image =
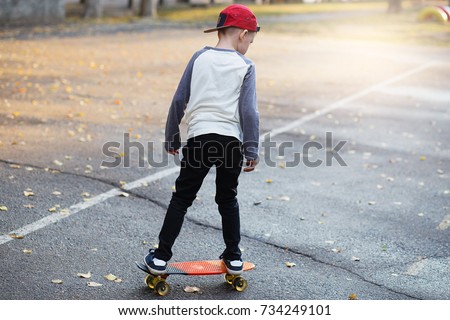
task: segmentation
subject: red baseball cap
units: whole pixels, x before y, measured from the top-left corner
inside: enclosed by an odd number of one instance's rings
[[[245,29],[251,31],[258,32],[260,29],[257,22],[256,18],[252,11],[247,7],[243,5],[238,4],[234,4],[227,7],[220,12],[216,28],[208,29],[204,31],[206,33],[216,31],[228,27],[236,27],[241,29]]]

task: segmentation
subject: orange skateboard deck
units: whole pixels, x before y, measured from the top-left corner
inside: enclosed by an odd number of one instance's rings
[[[161,275],[155,275],[151,274],[143,263],[136,262],[137,267],[148,274],[144,280],[147,286],[161,296],[165,296],[170,290],[170,285],[166,282],[166,278],[170,275],[181,275],[200,276],[225,274],[225,279],[228,284],[232,285],[234,289],[240,292],[245,290],[248,284],[246,280],[240,275],[232,275],[228,274],[225,266],[222,260],[207,260],[201,261],[178,262],[168,263],[167,268],[165,273]],[[243,271],[248,271],[254,269],[255,265],[249,262],[243,262]]]

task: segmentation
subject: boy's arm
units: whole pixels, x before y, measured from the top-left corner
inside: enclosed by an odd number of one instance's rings
[[[190,97],[190,86],[193,64],[197,55],[194,55],[189,62],[183,74],[173,98],[168,114],[165,131],[165,148],[168,153],[172,154],[176,154],[181,146],[181,139],[179,125],[185,113],[185,110]]]
[[[240,94],[239,105],[240,124],[243,132],[243,145],[244,155],[247,161],[246,164],[249,170],[243,170],[246,171],[252,171],[258,162],[259,134],[259,115],[257,106],[256,89],[256,81],[255,66],[251,64],[244,79]]]

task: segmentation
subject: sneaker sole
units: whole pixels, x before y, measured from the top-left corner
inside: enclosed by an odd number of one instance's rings
[[[234,275],[236,275],[237,276],[242,274],[243,272],[242,268],[241,270],[234,270],[226,268],[227,274]]]
[[[166,269],[162,270],[158,270],[151,268],[146,262],[144,258],[144,264],[147,268],[149,272],[150,273],[157,276],[162,275],[166,273]]]

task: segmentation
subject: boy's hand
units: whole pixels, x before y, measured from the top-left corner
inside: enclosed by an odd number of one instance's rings
[[[245,172],[250,172],[254,170],[256,166],[259,162],[259,158],[258,158],[254,160],[248,160],[246,161],[246,165],[243,170]]]
[[[172,155],[174,155],[179,154],[179,150],[177,149],[170,149],[172,150],[167,150],[167,154],[168,153]]]

